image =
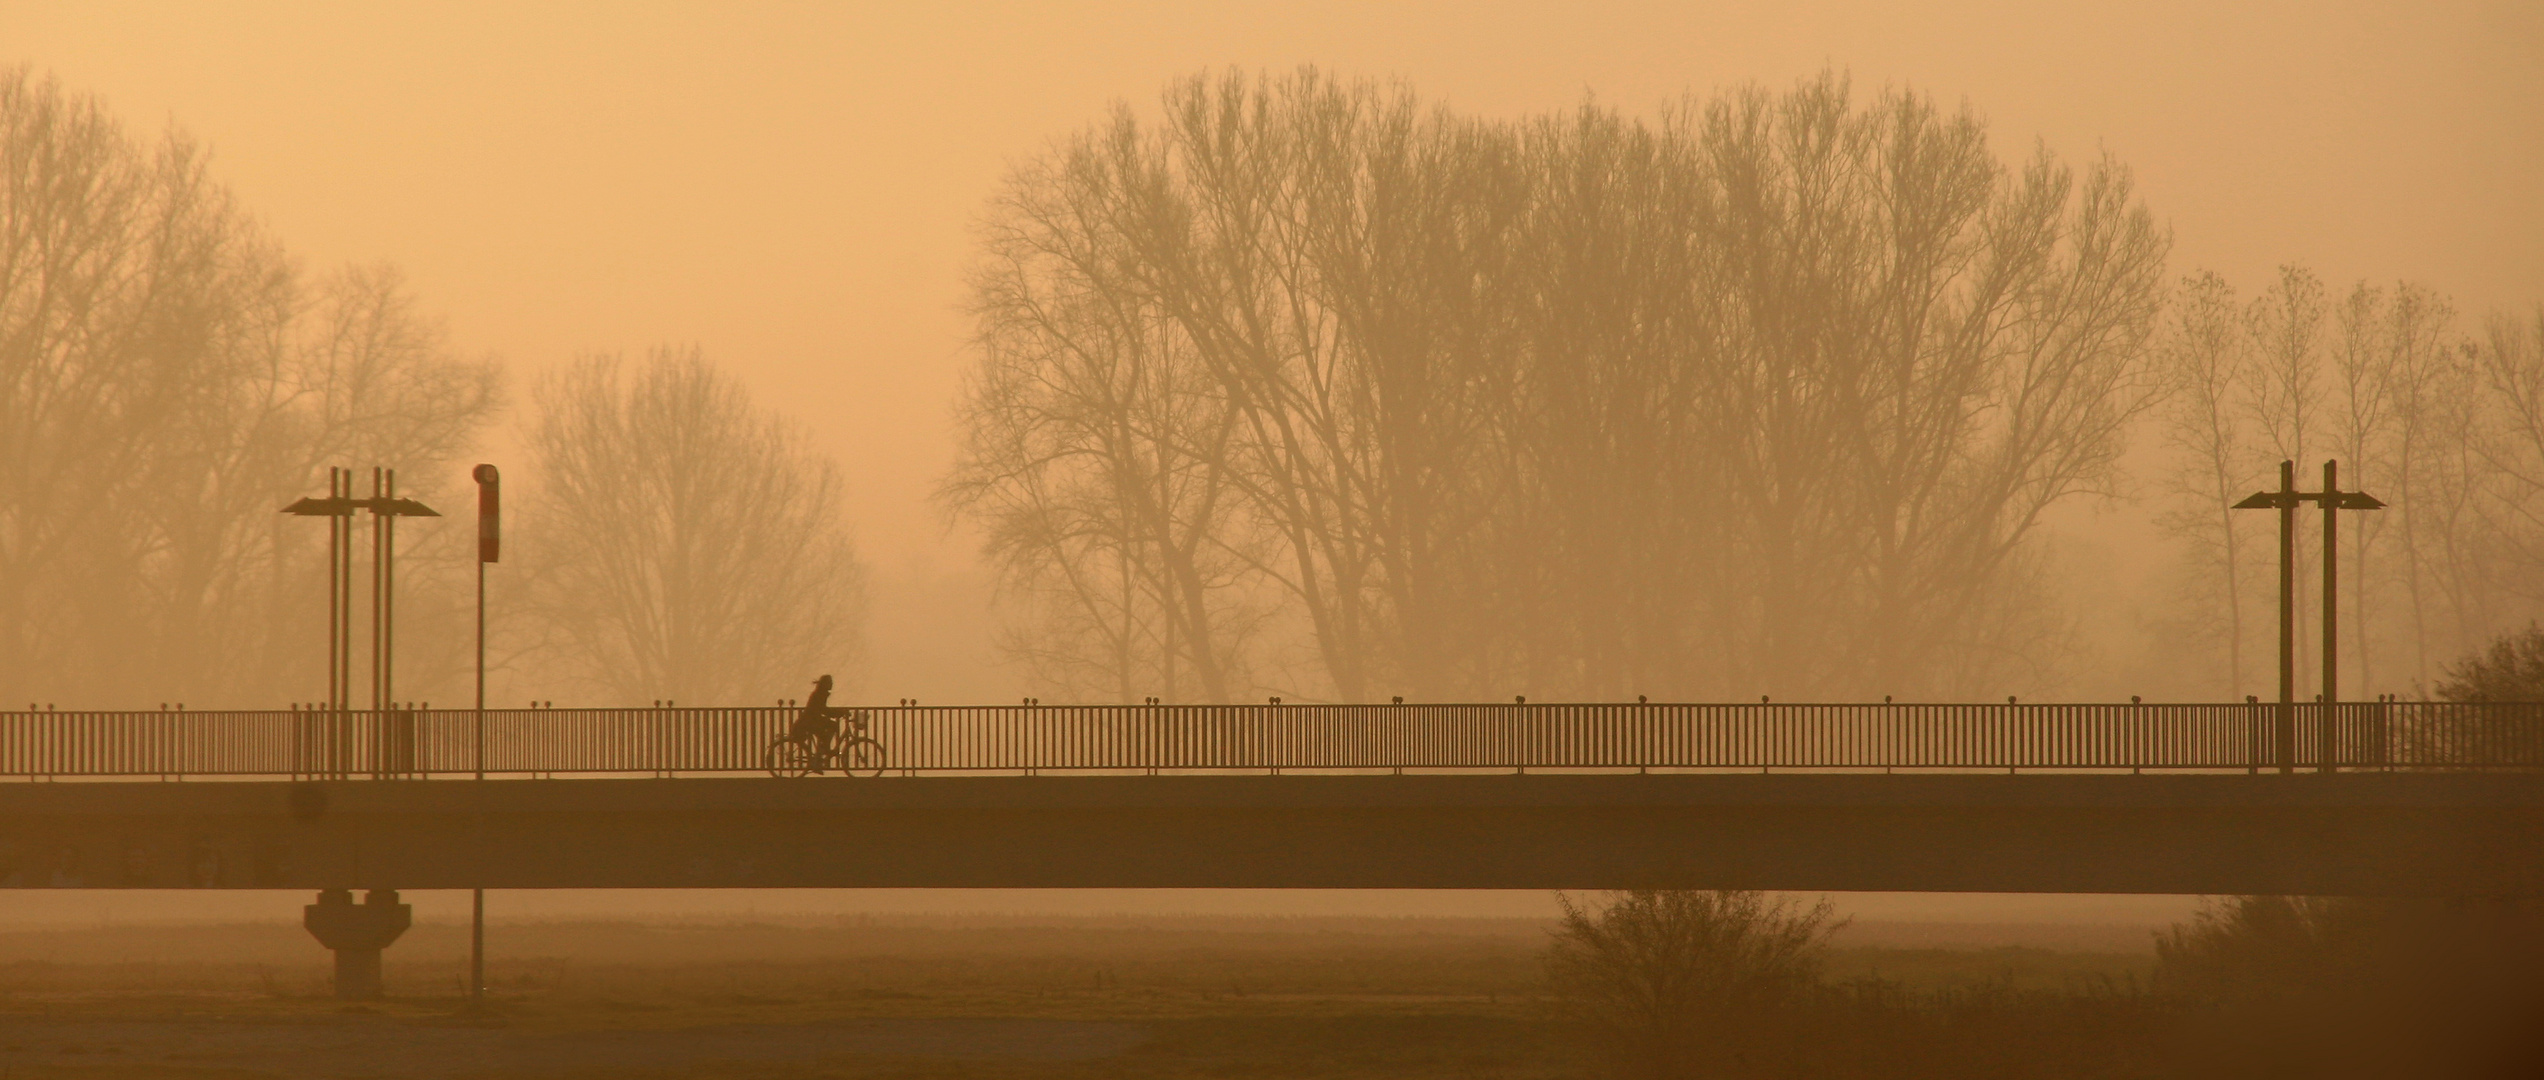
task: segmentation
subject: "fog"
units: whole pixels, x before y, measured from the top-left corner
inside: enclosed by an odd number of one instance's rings
[[[517,890],[494,895],[488,919],[501,923],[620,920],[681,922],[826,921],[849,915],[1038,917],[1215,916],[1550,919],[1559,909],[1546,893],[1494,890],[1202,890],[1196,889],[648,890]],[[2188,917],[2196,904],[2178,896],[1850,893],[1840,903],[1847,916],[1870,923],[1988,924],[2000,934],[2060,925],[2104,926],[2143,934]],[[145,890],[26,890],[15,894],[0,926],[15,929],[125,925],[292,924],[306,898],[297,892],[254,890],[180,894]],[[462,891],[404,892],[420,921],[465,923],[470,916],[470,896]]]
[[[743,5],[704,9],[456,4],[409,11],[269,5],[12,4],[0,17],[6,55],[101,97],[138,132],[176,123],[209,144],[214,174],[308,266],[394,262],[461,352],[497,356],[519,376],[587,352],[696,343],[770,404],[801,420],[846,472],[857,543],[874,569],[869,697],[1004,701],[1028,689],[991,646],[990,584],[967,529],[950,531],[929,496],[952,462],[954,393],[968,365],[964,278],[987,200],[1011,164],[1100,118],[1116,100],[1149,109],[1166,82],[1220,65],[1277,71],[1312,62],[1341,77],[1397,78],[1468,115],[1513,118],[1595,101],[1642,116],[1683,95],[1752,82],[1779,88],[1834,64],[1865,89],[1900,85],[1979,110],[2000,154],[2020,154],[2035,137],[2071,162],[2106,151],[2133,168],[2148,206],[2173,235],[2172,268],[2211,267],[2254,290],[2281,263],[2307,264],[2337,288],[2355,280],[2425,282],[2474,315],[2543,297],[2544,20],[2529,4],[2463,4],[1793,5],[1293,5],[1256,9],[1071,4],[877,11]],[[2135,551],[2152,508],[2127,504],[2065,522],[2075,533],[2114,537],[2113,561],[2135,576],[2161,569]],[[2097,617],[2125,623],[2142,588],[2121,583]],[[508,462],[505,422],[486,457]]]
[[[444,472],[408,481],[457,516],[474,460],[501,462],[525,507],[554,496],[531,468],[540,381],[584,358],[693,350],[803,437],[788,453],[830,460],[863,594],[793,636],[810,649],[728,689],[693,672],[660,678],[767,705],[834,664],[859,701],[1004,702],[1059,690],[1001,646],[1013,622],[981,524],[938,497],[964,456],[964,387],[981,367],[978,278],[998,199],[1016,173],[1124,108],[1151,124],[1170,85],[1208,72],[1284,75],[1306,64],[1338,80],[1386,80],[1464,119],[1514,123],[1595,106],[1655,124],[1675,105],[1753,86],[1775,94],[1835,71],[1861,104],[1896,89],[1982,119],[1996,160],[2020,163],[2039,145],[2080,170],[2105,157],[2129,169],[2164,251],[2164,287],[2211,269],[2250,301],[2303,265],[2337,304],[2358,283],[2409,283],[2452,304],[2448,347],[2544,300],[2544,10],[2516,0],[2425,5],[2165,2],[2098,5],[1511,3],[1209,5],[1092,3],[874,8],[779,5],[383,5],[19,3],[0,8],[0,60],[99,100],[138,139],[178,127],[209,148],[208,172],[313,280],[346,265],[391,265],[453,362],[490,364],[506,386],[473,445],[446,446]],[[2177,593],[2188,541],[2167,529],[2166,448],[2152,412],[2119,443],[2115,480],[2078,485],[2038,517],[2057,616],[2080,643],[2057,674],[2015,685],[1937,682],[1930,693],[1968,697],[2226,696],[2220,680],[2179,672]],[[794,915],[840,910],[1551,916],[1543,894],[1083,892],[534,895],[495,903],[509,917]],[[1863,919],[2157,924],[2189,910],[2185,898],[1866,897],[1847,901]],[[12,901],[4,922],[289,918],[297,899],[248,892],[209,900],[141,895]],[[417,696],[462,697],[459,579],[419,571],[411,642]],[[653,694],[557,682],[541,640],[508,642],[490,694],[497,701]],[[2432,646],[2448,658],[2543,611],[2523,562],[2514,588]],[[2267,590],[2251,594],[2239,693],[2263,693]],[[2371,674],[2362,694],[2427,690],[2425,665]],[[1742,700],[1761,689],[1693,675],[1679,685]],[[456,917],[452,897],[417,895],[429,918]],[[517,560],[495,570],[498,612],[504,608]],[[300,673],[261,692],[309,699]],[[0,685],[0,702],[53,693]]]

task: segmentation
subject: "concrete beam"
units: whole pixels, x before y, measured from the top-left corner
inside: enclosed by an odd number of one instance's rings
[[[362,889],[653,887],[1197,887],[1590,889],[1647,886],[1840,890],[2544,896],[2544,775],[2363,773],[2328,775],[1599,775],[819,778],[19,784],[0,785],[0,886]]]

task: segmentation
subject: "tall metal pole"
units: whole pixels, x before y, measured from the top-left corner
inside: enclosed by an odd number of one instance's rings
[[[2337,668],[2338,622],[2337,599],[2337,515],[2343,504],[2337,478],[2337,460],[2327,460],[2324,465],[2324,479],[2322,492],[2323,522],[2322,700],[2318,720],[2318,771],[2337,772],[2337,715],[2338,687]]]
[[[2296,667],[2295,663],[2294,540],[2297,503],[2293,460],[2282,460],[2281,485],[2277,507],[2280,511],[2279,640],[2279,700],[2276,720],[2275,749],[2280,771],[2284,774],[2294,772],[2296,735],[2295,713]]]
[[[374,715],[383,708],[382,629],[383,560],[383,515],[378,504],[385,496],[384,470],[376,466],[372,470],[373,525],[372,534],[371,615],[371,706]]]
[[[477,777],[483,780],[485,755],[484,732],[485,654],[485,576],[487,564],[500,561],[500,472],[494,465],[481,463],[472,470],[472,479],[478,484],[477,621],[477,664],[476,747]]]
[[[333,712],[339,701],[339,603],[342,529],[340,520],[332,514],[329,518],[329,548],[327,666],[327,684],[328,711]],[[338,468],[329,467],[329,497],[331,501],[339,496],[340,480]]]
[[[486,563],[481,558],[476,565],[476,663],[473,760],[475,767],[475,779],[485,779],[485,727],[484,723],[485,679],[485,631]]]
[[[352,694],[351,644],[355,511],[365,509],[372,511],[371,714],[376,722],[394,698],[394,518],[398,516],[439,516],[429,506],[395,497],[395,470],[373,469],[373,495],[368,500],[353,498],[354,472],[351,468],[330,466],[328,496],[323,499],[304,497],[281,509],[294,516],[323,516],[329,519],[328,622],[328,685],[324,710],[312,707],[314,730],[304,727],[300,738],[316,744],[328,761],[310,764],[312,774],[342,776],[352,773],[358,740]],[[391,746],[387,724],[379,724],[373,773],[384,774],[393,756],[400,761],[412,759],[411,739]]]
[[[338,639],[340,684],[335,697],[332,757],[333,771],[340,777],[350,773],[352,761],[352,720],[350,714],[352,703],[351,654],[352,568],[354,561],[354,521],[351,508],[347,506],[337,523],[342,532],[340,577],[342,582],[339,599],[341,605],[340,632]],[[341,471],[342,495],[349,503],[354,495],[355,473],[350,467],[342,467]]]
[[[476,563],[477,579],[475,742],[474,748],[475,778],[481,781],[485,778],[484,714],[485,682],[485,600],[486,562],[481,557]],[[484,989],[484,888],[472,889],[472,917],[470,963],[470,996],[472,1003],[482,1005]]]
[[[386,764],[386,732],[383,720],[388,691],[385,641],[386,631],[387,515],[385,508],[388,495],[385,469],[375,466],[372,471],[372,547],[371,674],[370,751],[367,772],[375,779],[380,779]]]
[[[473,1003],[482,1004],[484,993],[484,889],[478,888],[472,892],[472,912],[470,996]]]
[[[2313,494],[2294,490],[2294,461],[2282,461],[2280,490],[2258,492],[2232,505],[2234,509],[2277,509],[2280,513],[2280,695],[2275,726],[2276,754],[2282,774],[2296,771],[2294,552],[2295,510],[2299,501],[2320,501],[2324,511],[2322,650],[2322,689],[2318,707],[2317,768],[2326,772],[2338,770],[2338,542],[2337,513],[2342,510],[2376,510],[2386,504],[2363,491],[2342,492],[2338,485],[2337,461],[2325,461],[2323,490]]]
[[[479,546],[477,562],[477,603],[475,757],[477,780],[485,779],[484,703],[485,687],[485,597],[486,565],[499,560],[499,471],[491,464],[478,464],[471,474],[479,486]],[[472,889],[470,991],[472,1003],[482,1007],[484,990],[484,888]]]
[[[383,540],[381,556],[380,677],[383,708],[393,710],[397,707],[394,689],[394,619],[395,593],[394,572],[396,512],[393,508],[381,518]],[[394,501],[396,497],[396,471],[392,468],[384,470],[384,498]]]
[[[311,723],[312,730],[303,735],[303,739],[316,744],[309,748],[312,753],[311,771],[323,775],[332,771],[335,716],[342,703],[340,654],[340,636],[343,630],[341,615],[341,593],[345,587],[341,574],[342,552],[345,543],[343,518],[331,510],[329,514],[327,675],[326,708]],[[342,495],[341,469],[330,466],[329,471],[329,502],[334,504]]]

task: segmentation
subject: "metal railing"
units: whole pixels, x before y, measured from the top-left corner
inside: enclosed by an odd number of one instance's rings
[[[2274,704],[1633,704],[882,707],[863,710],[890,773],[1153,773],[1414,770],[2275,770],[2283,766],[2346,769],[2544,769],[2544,703],[2389,702],[2298,706],[2293,725],[2281,725]],[[282,777],[353,778],[761,773],[767,746],[795,717],[791,708],[488,709],[480,716],[471,710],[357,711],[0,712],[0,777],[16,779]]]

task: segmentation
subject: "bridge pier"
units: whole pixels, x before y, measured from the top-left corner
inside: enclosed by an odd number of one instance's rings
[[[353,904],[350,889],[326,889],[319,894],[318,902],[304,907],[304,927],[335,955],[334,990],[339,1000],[377,1000],[383,996],[382,951],[411,926],[411,905],[400,903],[395,890],[369,889],[362,904]]]

